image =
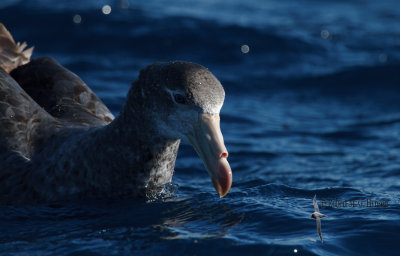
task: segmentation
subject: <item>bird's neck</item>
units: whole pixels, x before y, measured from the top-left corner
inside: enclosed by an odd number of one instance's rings
[[[128,111],[122,110],[119,116],[110,124],[107,127],[101,128],[101,140],[107,143],[106,150],[112,154],[114,159],[109,159],[105,165],[109,165],[109,169],[114,173],[118,172],[123,180],[118,182],[126,183],[126,190],[132,189],[137,190],[141,188],[147,189],[160,186],[171,182],[180,140],[176,139],[171,139],[160,136],[155,129],[156,126],[148,116],[143,116],[144,112],[140,109],[133,110]]]

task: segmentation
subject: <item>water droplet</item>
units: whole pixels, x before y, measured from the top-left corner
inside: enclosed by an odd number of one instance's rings
[[[111,13],[111,9],[112,10],[110,5],[104,5],[102,8],[102,13],[106,15],[109,15]]]
[[[387,54],[383,53],[382,52],[379,56],[379,60],[382,64],[383,63],[387,62],[388,57]]]
[[[130,3],[128,2],[130,1],[124,0],[120,0],[119,3],[119,7],[125,9],[129,8]]]
[[[73,22],[76,24],[80,24],[82,21],[82,19],[80,15],[78,14],[77,14],[73,16]]]
[[[323,39],[329,39],[330,37],[330,32],[328,30],[324,29],[325,30],[322,30],[320,34]]]
[[[241,51],[243,54],[247,54],[248,53],[250,49],[248,45],[246,44],[245,44],[241,46]]]

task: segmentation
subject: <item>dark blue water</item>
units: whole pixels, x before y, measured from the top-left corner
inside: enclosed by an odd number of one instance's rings
[[[127,90],[141,68],[156,61],[185,60],[197,62],[206,66],[220,79],[226,89],[226,101],[221,113],[221,124],[234,176],[231,192],[224,199],[219,199],[199,158],[188,144],[181,145],[173,182],[160,197],[138,200],[83,202],[20,207],[0,206],[0,255],[399,255],[400,241],[400,14],[398,1],[355,0],[351,1],[318,0],[292,1],[273,0],[225,1],[221,0],[71,1],[32,0],[28,1],[9,0],[0,2],[0,18],[18,41],[26,41],[35,47],[34,57],[51,56],[82,77],[116,115],[123,104]],[[313,211],[312,198],[316,193],[321,212],[329,216],[322,220],[323,243],[319,242],[315,221],[309,217]],[[102,6],[110,4],[111,14],[102,14]],[[387,202],[379,208],[370,201]]]

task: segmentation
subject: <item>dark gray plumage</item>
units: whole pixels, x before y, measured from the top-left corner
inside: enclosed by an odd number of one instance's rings
[[[200,115],[217,115],[223,103],[224,91],[218,80],[202,66],[186,62],[159,63],[151,65],[144,69],[129,91],[127,101],[119,116],[110,123],[113,118],[111,113],[80,79],[50,58],[42,58],[31,62],[14,70],[11,74],[16,80],[0,69],[1,79],[0,119],[1,118],[0,134],[2,141],[0,181],[0,203],[32,203],[68,199],[105,198],[117,198],[129,196],[143,196],[155,187],[171,182],[180,139],[185,137],[199,120]],[[220,193],[227,185],[218,188],[214,180],[231,183],[231,172],[228,164],[223,162],[221,167],[226,176],[213,178],[214,185]],[[222,141],[218,142],[222,148],[219,157],[222,161],[226,161],[227,154]],[[182,95],[186,101],[183,105],[175,102],[176,93]],[[16,81],[26,90],[21,89]]]
[[[114,198],[142,196],[171,181],[180,140],[188,140],[202,159],[214,186],[221,197],[227,194],[232,182],[232,173],[227,159],[228,155],[219,126],[219,112],[223,104],[225,94],[222,85],[207,69],[197,64],[182,61],[152,64],[143,69],[129,91],[126,103],[116,119],[102,102],[80,78],[50,58],[41,58],[30,61],[33,47],[25,51],[26,44],[15,43],[11,35],[0,22],[0,204],[17,204],[46,202],[60,200],[99,198]]]
[[[44,108],[44,110],[57,119],[70,123],[74,123],[79,125],[92,126],[105,125],[111,122],[115,118],[104,104],[78,76],[63,67],[53,59],[46,57],[32,60],[29,64],[21,66],[13,70],[10,74],[34,101]]]
[[[31,98],[4,70],[0,68],[0,131],[2,144],[7,148],[18,152],[22,155],[29,158],[31,155],[35,147],[48,136],[51,134],[48,128],[50,126],[56,126],[58,122],[47,113],[35,102]]]

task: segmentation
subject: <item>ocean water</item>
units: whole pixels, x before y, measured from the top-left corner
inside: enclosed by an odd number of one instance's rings
[[[398,1],[353,0],[349,1],[325,0],[284,1],[280,0],[206,0],[200,1],[178,0],[63,1],[39,0],[2,0],[0,4],[0,19],[17,39],[35,46],[34,57],[51,56],[80,76],[116,115],[123,104],[129,87],[141,68],[156,61],[185,60],[199,63],[207,67],[221,80],[226,92],[226,100],[221,112],[221,124],[233,173],[233,188],[225,198],[218,197],[200,160],[188,143],[180,147],[172,185],[166,186],[162,195],[144,199],[66,203],[30,206],[0,206],[0,255],[399,255],[400,245],[400,38]],[[329,217],[322,219],[323,244],[319,239],[315,221],[309,217],[314,210],[311,202],[316,194],[321,212]]]

